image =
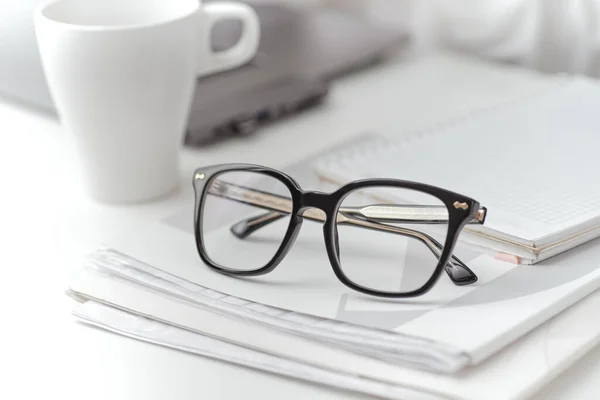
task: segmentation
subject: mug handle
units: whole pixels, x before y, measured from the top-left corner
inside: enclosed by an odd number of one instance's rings
[[[257,14],[250,6],[241,3],[225,2],[219,2],[217,3],[209,3],[202,6],[199,11],[202,36],[204,40],[202,51],[200,53],[197,70],[197,75],[201,76],[236,67],[244,64],[253,58],[259,46],[260,34],[260,23]],[[238,42],[231,48],[221,51],[216,52],[212,50],[211,39],[210,40],[212,29],[216,23],[227,19],[238,19],[242,21],[243,26],[241,36]]]

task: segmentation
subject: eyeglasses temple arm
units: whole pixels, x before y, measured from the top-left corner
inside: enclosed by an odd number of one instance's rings
[[[427,224],[447,224],[449,220],[448,209],[443,205],[411,205],[389,204],[377,204],[361,207],[341,207],[338,211],[348,216],[353,216],[379,222],[410,223]],[[487,210],[482,206],[473,218],[467,224],[483,224]]]
[[[231,226],[231,230],[234,235],[240,239],[244,239],[249,236],[256,231],[272,223],[277,221],[287,215],[289,213],[282,213],[274,211],[270,211],[257,216],[242,220],[238,222]]]
[[[413,205],[380,204],[361,207],[340,207],[339,212],[347,216],[354,216],[364,219],[381,222],[432,224],[446,224],[449,220],[448,210],[445,206],[429,205]],[[290,198],[218,180],[214,180],[210,185],[208,191],[211,194],[226,198],[275,212],[292,213],[292,202]],[[486,208],[482,206],[467,224],[483,224],[486,216]],[[263,223],[262,218],[259,222]]]

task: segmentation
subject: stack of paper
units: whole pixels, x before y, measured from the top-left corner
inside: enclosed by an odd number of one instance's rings
[[[252,280],[235,279],[215,273],[202,264],[195,251],[191,234],[168,223],[159,223],[125,231],[115,250],[101,250],[92,255],[71,283],[71,294],[80,301],[74,312],[83,321],[143,340],[299,378],[388,398],[441,398],[478,398],[481,391],[493,388],[499,399],[518,398],[534,390],[600,339],[600,324],[585,327],[584,332],[568,329],[549,332],[544,326],[535,329],[600,286],[600,247],[591,244],[578,248],[566,257],[556,257],[541,267],[516,266],[463,250],[459,253],[481,280],[471,287],[457,287],[441,280],[432,291],[420,298],[399,302],[382,301],[352,292],[335,279],[325,256],[320,258],[311,240],[299,245],[278,268],[279,273]],[[320,231],[319,224],[305,224],[303,229],[310,238],[312,229]],[[581,311],[573,326],[582,326],[587,311]],[[550,324],[573,319],[568,312]],[[588,301],[595,306],[600,300],[595,296]],[[223,234],[219,228],[209,235]],[[507,380],[498,386],[499,377]],[[589,310],[582,302],[578,308]]]

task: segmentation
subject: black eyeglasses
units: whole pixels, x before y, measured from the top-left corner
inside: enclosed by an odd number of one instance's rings
[[[197,249],[202,260],[212,269],[225,274],[239,276],[254,276],[269,273],[282,261],[296,239],[304,219],[323,223],[323,233],[329,260],[338,279],[347,286],[360,292],[376,296],[397,298],[417,296],[429,291],[444,270],[455,285],[465,285],[477,282],[477,276],[462,262],[452,254],[458,236],[465,224],[484,224],[486,209],[473,199],[456,193],[425,184],[393,179],[369,179],[348,183],[332,193],[304,191],[294,179],[284,173],[267,167],[243,164],[224,164],[197,169],[193,179],[196,198],[194,221]],[[228,229],[205,234],[207,220],[216,216],[230,220]]]

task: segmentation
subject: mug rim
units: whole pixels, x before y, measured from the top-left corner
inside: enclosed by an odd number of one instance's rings
[[[183,12],[178,15],[157,21],[126,24],[103,25],[85,24],[80,24],[62,21],[58,19],[49,17],[46,13],[49,7],[57,3],[75,1],[73,0],[45,0],[36,7],[34,11],[34,19],[40,20],[66,28],[81,31],[94,31],[98,32],[111,31],[124,31],[141,29],[146,28],[152,28],[173,23],[188,18],[196,13],[200,9],[201,5],[200,0],[176,0],[183,1],[190,4],[191,8],[188,12]],[[166,3],[171,4],[174,0],[165,0]]]

